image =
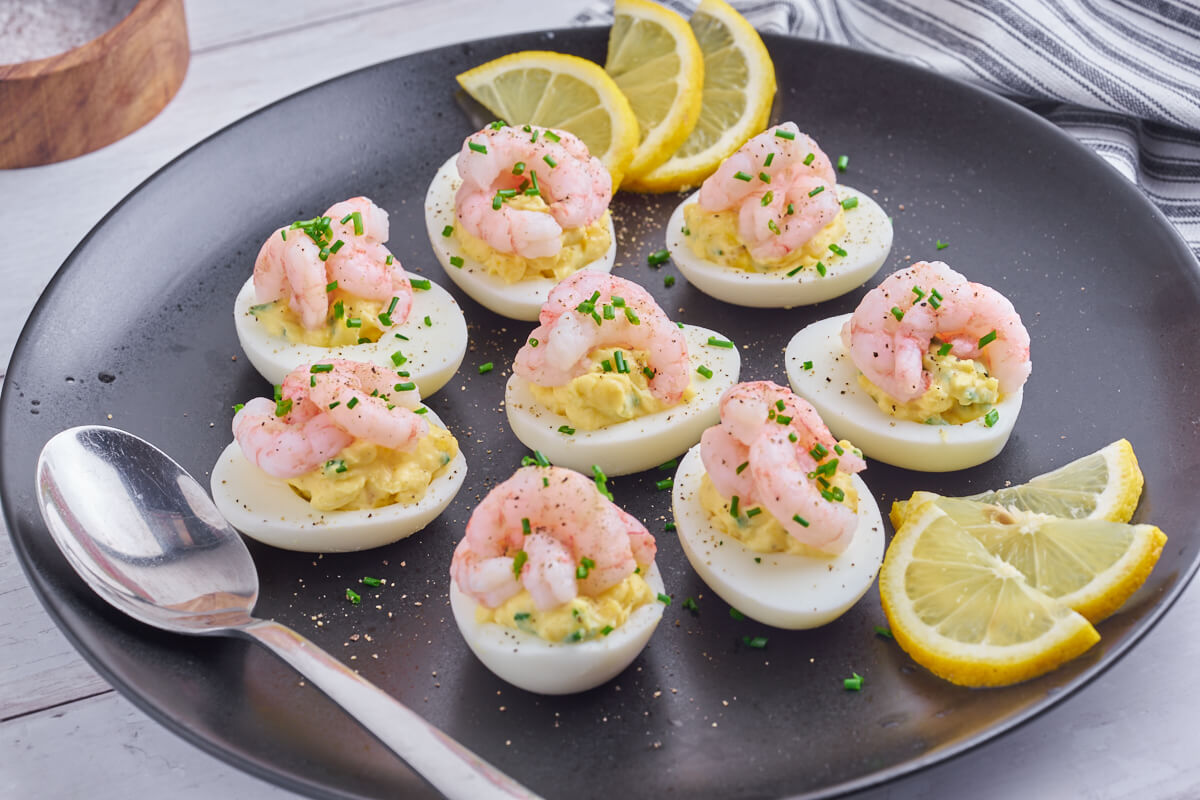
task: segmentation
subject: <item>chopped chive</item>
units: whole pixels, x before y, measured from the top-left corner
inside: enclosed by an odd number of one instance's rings
[[[504,198],[499,192],[494,197],[492,203],[492,210],[498,210],[501,208]]]
[[[525,190],[525,194],[532,196],[540,195],[540,189],[535,169],[531,170],[530,173],[531,186]]]
[[[568,425],[562,425],[557,429],[559,433],[567,435],[573,435],[576,431],[576,429]]]
[[[781,415],[776,416],[776,422],[782,425],[789,425],[792,420],[792,416]]]
[[[939,239],[935,243],[937,251],[943,250],[949,246],[948,242],[943,242]]]
[[[281,238],[282,238],[285,242],[287,238],[286,233],[286,229],[280,229]]]
[[[751,636],[743,636],[742,639],[743,644],[754,649],[764,649],[768,641],[767,637],[759,636],[749,637]]]
[[[451,265],[457,268],[462,268],[464,264],[463,258],[456,256],[452,256],[448,259]]]
[[[803,268],[803,263],[788,272],[786,276],[792,277],[799,273]]]
[[[844,455],[844,450],[839,444],[835,444],[834,450],[839,456]]]
[[[610,298],[614,307],[625,307],[626,303],[625,299],[623,297],[614,295]]]
[[[367,576],[365,576],[359,579],[362,584],[374,587],[378,587],[382,585],[382,580],[378,578]]]
[[[521,519],[522,531],[524,535],[529,535],[532,533],[531,524],[529,518],[526,517]]]
[[[648,254],[647,261],[650,266],[658,266],[665,262],[670,258],[670,253],[666,248]]]
[[[657,600],[661,602],[665,605],[671,605],[671,597],[663,593],[657,593]]]
[[[863,685],[863,680],[862,676],[855,672],[853,673],[851,678],[847,678],[842,681],[845,690],[860,691]]]
[[[737,518],[739,515],[739,496],[734,494],[731,498],[729,510],[730,516]]]
[[[547,129],[542,133],[545,138],[557,143],[561,140],[561,137],[552,130]]]
[[[840,155],[837,160],[836,164],[839,172],[845,172],[848,165],[848,161],[849,159],[848,155]]]
[[[827,269],[822,262],[818,261],[815,266],[817,271],[820,276],[824,277],[827,273]]]
[[[475,142],[469,142],[468,145],[469,149],[475,152],[483,154],[487,154],[487,148],[485,145],[479,144]]]
[[[605,373],[613,371],[612,361],[608,359],[604,359],[601,363],[602,368]]]
[[[517,194],[517,189],[502,189],[497,192],[502,198],[506,199],[510,199]]]
[[[943,356],[947,355],[951,352],[952,348],[952,343],[944,343],[938,350],[938,355]]]
[[[326,293],[331,292],[338,288],[338,281],[334,280],[326,285]]]
[[[675,284],[676,280],[673,275],[668,275],[664,277],[664,287],[671,288]]]
[[[781,231],[775,221],[772,219],[768,221],[767,226],[769,230],[776,235],[780,235]]]
[[[796,135],[792,132],[780,129],[776,129],[774,133],[776,137],[788,140],[794,140]]]
[[[359,402],[357,397],[352,397],[347,403],[347,408],[353,409]]]
[[[238,413],[244,408],[245,403],[237,403],[232,406],[233,413],[236,415]]]
[[[993,427],[999,419],[999,414],[997,409],[993,408],[985,415],[984,420],[986,427]]]
[[[310,368],[310,373],[325,373],[332,372],[333,368],[333,364],[313,364]]]
[[[330,250],[327,248],[322,248],[319,252],[318,256],[321,261],[326,261],[330,254]]]
[[[833,498],[836,502],[843,502],[845,498],[844,490],[839,487],[834,486],[832,490]]]
[[[681,229],[682,234],[685,236],[690,236],[691,234],[690,228],[685,225]]]
[[[656,482],[656,488],[661,491],[669,489],[673,487],[673,478],[668,477],[668,478],[663,479]]]
[[[543,161],[548,164],[551,168],[555,168],[557,166],[557,162],[548,154],[543,157]]]
[[[764,207],[769,206],[773,201],[773,191],[770,190],[764,194],[760,202],[761,206]]]
[[[930,306],[936,310],[940,308],[941,302],[941,298],[935,292],[930,295],[929,301]]]
[[[602,635],[606,636],[610,634],[615,628],[610,624],[606,624],[600,631]]]
[[[282,389],[281,385],[277,384],[273,386],[273,399],[278,402],[282,397]]]
[[[850,197],[842,201],[841,205],[844,210],[849,210],[854,208],[858,206],[858,197]]]
[[[515,163],[512,169],[512,175],[522,175],[524,172],[526,167],[525,162],[521,161]]]
[[[677,527],[675,522],[671,521],[664,522],[664,532],[675,532]]]
[[[394,256],[389,253],[385,259],[385,265],[391,266],[394,262]]]
[[[409,382],[405,382],[399,383],[394,386],[394,390],[401,392],[410,391],[414,391],[416,388],[415,382],[407,381]]]
[[[760,172],[758,176],[761,181],[769,184],[771,182],[771,178],[768,174],[764,172]]]
[[[694,613],[698,613],[699,609],[697,603],[692,597],[688,597],[681,604],[683,608]]]
[[[379,313],[378,320],[383,327],[390,327],[393,323],[391,316],[387,312]],[[361,337],[359,343],[365,343]]]
[[[361,597],[358,593],[351,589],[347,587],[345,594],[347,600],[349,600],[352,604],[357,605],[361,603]]]
[[[532,142],[536,142],[540,132],[535,130],[531,132],[531,137],[530,141]]]
[[[904,317],[904,313],[899,307],[893,306],[891,309],[891,314],[895,317],[897,321],[901,321]]]
[[[361,328],[362,324],[361,318],[348,318],[346,321],[346,328]]]
[[[740,612],[736,608],[730,607],[729,612],[729,616],[735,620],[739,620],[740,621],[745,619],[745,615]]]
[[[811,360],[803,362],[802,367],[805,370],[811,370],[813,367],[813,362]]]
[[[545,467],[551,466],[551,464],[544,454],[539,450],[534,450],[534,459],[538,466]]]
[[[874,632],[878,635],[890,639],[894,638],[892,632],[888,628],[880,626],[874,626]]]
[[[423,320],[426,327],[432,327],[432,321],[430,316],[426,315]]]
[[[839,256],[844,257],[847,255],[847,251],[842,248],[836,244],[829,244],[829,250]]]
[[[773,160],[775,154],[773,153],[769,153],[764,161],[764,167],[770,167]]]
[[[478,370],[479,374],[485,374],[493,370],[494,366],[493,362],[488,361],[483,364],[479,365]]]
[[[734,178],[741,181],[748,182],[752,180],[752,176],[742,171],[739,171],[734,174]]]
[[[705,365],[700,365],[696,370],[697,373],[708,379],[712,378],[713,374],[712,370]]]
[[[815,154],[811,152],[806,155],[803,161],[804,165],[811,165],[815,158]]]
[[[822,444],[818,442],[814,446],[809,452],[812,457],[816,460],[819,461],[827,456],[829,451]]]
[[[678,459],[674,458],[670,460],[661,464],[657,467],[660,470],[667,470],[676,468],[678,465]]]
[[[603,319],[608,320],[613,320],[615,317],[615,313],[613,308],[611,305],[605,304],[603,307],[602,313]]]
[[[341,404],[340,401],[334,401],[328,405],[328,408],[331,409],[335,408]]]
[[[997,331],[994,329],[987,334],[979,339],[978,344],[979,349],[981,349],[993,341],[997,338]]]
[[[293,404],[293,400],[289,398],[290,399],[281,399],[277,401],[276,406],[275,413],[277,417],[282,417],[288,414],[292,408]]]
[[[797,514],[795,514],[792,519],[803,527],[809,527],[809,522]]]
[[[925,291],[916,286],[913,286],[911,290],[916,296],[917,303],[925,297]]]
[[[629,366],[621,350],[616,350],[614,353],[614,358],[616,369],[618,373],[626,374],[630,372]]]
[[[402,334],[397,333],[396,335],[395,333],[395,338],[406,341],[409,341],[409,337],[406,336]]]
[[[811,190],[808,194],[809,197],[813,197],[823,192],[825,188],[824,185],[820,185]]]
[[[709,336],[707,343],[708,345],[730,349],[734,347],[734,343],[727,340],[723,340]]]
[[[514,575],[519,577],[523,566],[526,562],[528,558],[528,554],[523,549],[517,551],[513,558],[513,571]]]
[[[391,354],[390,359],[396,368],[397,367],[401,366],[409,360],[403,355],[402,351],[398,350]]]
[[[638,316],[631,307],[625,306],[625,315],[628,321],[633,324],[636,325],[640,324],[640,320]]]
[[[747,510],[746,514],[747,518],[752,518],[762,513],[762,508],[758,507],[754,507]]]
[[[355,235],[360,236],[364,234],[364,228],[361,211],[356,211],[351,214],[353,221],[353,226]]]

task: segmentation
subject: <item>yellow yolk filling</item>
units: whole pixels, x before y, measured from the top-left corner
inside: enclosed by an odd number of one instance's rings
[[[731,514],[731,499],[722,496],[706,473],[702,478],[699,496],[701,505],[708,513],[711,525],[719,531],[739,541],[747,548],[755,552],[767,554],[781,553],[812,556],[829,556],[804,544],[788,533],[778,520],[765,507],[739,504],[737,517]],[[857,513],[858,496],[848,473],[837,470],[829,481],[831,492],[833,487],[840,487],[845,496],[841,503]],[[842,441],[843,448],[852,448],[848,442]]]
[[[803,267],[813,268],[820,261],[827,263],[839,257],[829,250],[829,246],[842,240],[847,232],[843,211],[839,210],[835,218],[806,243],[779,259],[758,260],[751,255],[738,230],[738,212],[734,210],[712,212],[702,209],[698,203],[689,203],[684,209],[688,245],[698,257],[724,266],[749,272],[766,272]]]
[[[251,311],[259,323],[263,324],[268,335],[285,339],[290,342],[323,347],[338,347],[357,344],[363,339],[377,341],[382,334],[384,327],[378,316],[387,310],[388,304],[361,298],[336,289],[329,293],[329,311],[325,326],[312,330],[303,327],[300,316],[283,299],[251,307]]]
[[[484,265],[487,271],[508,283],[537,278],[549,278],[559,281],[603,256],[612,242],[608,220],[610,215],[607,211],[597,221],[588,227],[564,229],[561,236],[562,246],[556,255],[534,258],[526,258],[516,254],[497,251],[481,239],[468,232],[461,223],[455,226],[455,233],[464,253],[475,261]],[[549,213],[548,206],[540,196],[519,195],[505,202],[508,206],[515,209]]]
[[[594,430],[671,408],[649,390],[649,378],[644,371],[649,364],[646,351],[617,348],[597,348],[589,354],[590,370],[562,386],[550,387],[531,384],[529,389],[537,402],[555,413],[566,417],[572,426],[581,430]],[[696,393],[690,385],[683,394],[680,404],[688,402]],[[621,361],[625,366],[626,371],[621,371]]]
[[[529,592],[525,589],[493,610],[478,603],[476,607],[476,620],[480,623],[490,622],[534,634],[549,642],[578,642],[606,636],[625,622],[637,608],[657,599],[655,593],[639,572],[635,572],[595,597],[581,595],[554,609],[544,611],[537,608]]]
[[[895,400],[861,374],[858,379],[861,386],[885,414],[901,419],[930,424],[964,424],[987,414],[1000,399],[997,379],[989,376],[983,364],[972,359],[960,359],[950,354],[939,356],[933,348],[923,357],[923,367],[930,375],[930,387],[924,394],[910,401],[902,403]]]
[[[431,423],[427,434],[419,439],[416,447],[407,451],[392,450],[364,440],[357,440],[324,465],[303,475],[287,480],[297,494],[309,501],[314,509],[322,511],[371,509],[394,504],[411,505],[421,500],[431,483],[458,454],[457,440],[445,429]]]

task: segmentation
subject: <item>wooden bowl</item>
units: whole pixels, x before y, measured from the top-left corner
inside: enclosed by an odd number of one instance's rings
[[[101,36],[67,52],[47,58],[10,65],[0,65],[0,168],[35,166],[73,158],[109,144],[136,130],[155,116],[175,94],[183,80],[189,60],[189,47],[182,0],[140,0],[125,19]]]

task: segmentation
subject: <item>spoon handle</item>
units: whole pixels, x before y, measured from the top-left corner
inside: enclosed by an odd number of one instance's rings
[[[389,695],[360,676],[298,633],[272,620],[257,620],[238,629],[266,646],[313,683],[405,761],[410,767],[451,800],[475,800],[485,798],[520,798],[524,800],[540,800],[538,796],[487,763]]]

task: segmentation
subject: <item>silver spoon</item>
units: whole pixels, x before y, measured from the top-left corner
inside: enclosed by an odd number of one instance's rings
[[[145,623],[172,632],[190,634],[240,634],[260,642],[309,679],[448,798],[538,798],[534,793],[512,780],[303,637],[277,622],[255,618],[251,613],[258,595],[257,571],[245,545],[192,476],[160,450],[132,434],[111,427],[85,426],[62,431],[42,449],[37,468],[37,491],[41,512],[52,536],[72,566],[99,595],[120,610]]]

